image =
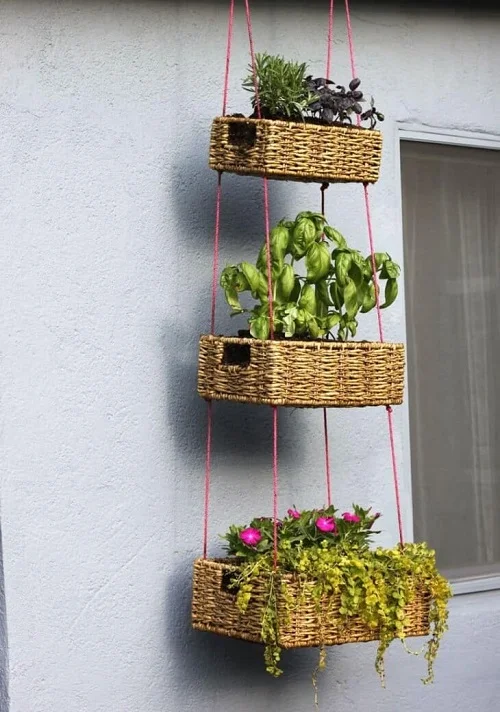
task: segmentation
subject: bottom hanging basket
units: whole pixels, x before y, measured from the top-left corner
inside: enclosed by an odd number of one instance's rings
[[[192,624],[195,629],[258,643],[264,643],[262,636],[262,622],[263,612],[269,597],[267,576],[253,581],[252,596],[246,612],[242,614],[236,605],[236,592],[229,587],[238,565],[232,559],[197,559],[194,565],[192,612]],[[301,582],[292,574],[285,573],[281,578],[285,580],[287,592],[286,596],[279,591],[277,595],[277,611],[279,623],[278,644],[283,649],[294,648],[328,646],[350,643],[379,640],[379,630],[371,628],[358,616],[345,617],[340,614],[340,596],[330,596],[322,601],[319,607],[312,593],[313,584]],[[405,613],[406,623],[404,630],[405,637],[428,635],[430,630],[429,617],[431,598],[429,591],[416,585],[414,597],[408,605]]]
[[[280,406],[305,407],[357,407],[401,404],[403,400],[405,353],[403,344],[372,342],[340,342],[325,340],[310,341],[287,339],[265,340],[204,335],[200,337],[198,368],[198,392],[205,399],[224,400]]]

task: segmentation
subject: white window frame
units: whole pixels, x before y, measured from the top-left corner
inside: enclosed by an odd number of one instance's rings
[[[467,132],[450,129],[436,128],[415,124],[396,123],[395,140],[395,172],[397,184],[398,199],[398,221],[399,232],[403,240],[402,187],[401,170],[401,141],[409,141],[455,145],[467,148],[485,148],[491,150],[500,150],[500,135],[496,135],[476,132]],[[500,590],[500,573],[492,576],[465,578],[452,584],[454,595],[468,594],[494,590]],[[413,505],[410,480],[408,484],[411,511],[413,511]],[[410,456],[409,427],[409,422],[407,428],[407,451]],[[411,479],[411,460],[409,456],[408,461],[408,469]]]

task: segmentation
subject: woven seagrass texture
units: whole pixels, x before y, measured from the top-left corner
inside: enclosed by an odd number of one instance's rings
[[[192,624],[195,629],[259,643],[263,643],[261,632],[262,613],[268,597],[266,577],[254,581],[250,604],[243,615],[237,607],[235,593],[227,589],[230,574],[237,569],[230,559],[215,559],[209,560],[197,559],[194,566],[192,609]],[[320,611],[311,593],[312,584],[300,584],[292,574],[282,574],[287,586],[288,598],[294,601],[291,609],[286,609],[283,595],[278,593],[279,643],[282,648],[311,647],[378,640],[378,630],[369,628],[357,615],[346,620],[339,615],[340,597],[325,597]],[[416,585],[415,596],[406,609],[407,624],[404,631],[407,637],[427,635],[429,630],[430,593]]]
[[[209,158],[209,164],[212,169],[245,175],[264,176],[275,179],[309,182],[351,182],[374,183],[378,180],[382,150],[382,136],[379,131],[357,127],[330,126],[299,122],[291,122],[263,119],[251,119],[228,117],[217,117],[212,124]]]
[[[226,400],[268,405],[302,407],[356,407],[401,404],[403,400],[404,380],[404,347],[401,343],[268,340],[204,335],[200,338],[198,368],[198,392],[205,399]],[[244,361],[246,353],[249,361],[241,363],[230,363],[235,360]]]

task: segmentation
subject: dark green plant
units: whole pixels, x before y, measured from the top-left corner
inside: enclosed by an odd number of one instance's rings
[[[330,597],[340,597],[338,626],[349,625],[350,617],[359,617],[378,633],[379,643],[374,665],[384,684],[384,655],[393,639],[405,639],[406,610],[419,589],[427,590],[431,600],[429,619],[431,633],[425,648],[427,675],[422,681],[427,684],[433,680],[433,666],[442,637],[447,628],[447,603],[451,593],[450,586],[436,568],[435,553],[424,544],[407,544],[390,549],[368,547],[372,525],[379,515],[371,515],[370,511],[354,506],[354,512],[338,516],[334,507],[300,512],[292,508],[278,526],[278,567],[274,567],[273,544],[273,521],[269,518],[256,518],[247,526],[232,526],[225,537],[229,555],[237,557],[232,586],[237,593],[237,605],[244,614],[252,598],[253,587],[257,579],[265,580],[267,588],[266,604],[262,612],[262,637],[265,644],[266,669],[274,676],[280,675],[279,627],[288,617],[296,602],[288,589],[287,578],[291,573],[303,586],[307,584],[316,602],[319,617],[330,607],[322,605]],[[320,667],[324,667],[326,656],[323,648],[320,652]],[[277,604],[279,596],[285,604],[285,610]]]
[[[357,250],[350,248],[340,232],[328,225],[324,216],[313,212],[301,212],[293,222],[283,219],[270,233],[273,315],[274,334],[284,337],[331,338],[343,341],[357,334],[359,314],[371,311],[376,306],[376,299],[371,256],[365,257]],[[265,243],[261,248],[255,265],[245,262],[228,266],[222,272],[220,282],[233,315],[247,313],[250,334],[256,338],[267,339],[270,333],[269,304],[267,274],[267,251]],[[397,299],[400,268],[387,253],[375,253],[374,260],[379,281],[385,281],[385,297],[380,307],[387,308]],[[257,303],[249,309],[241,305],[240,294],[248,292]],[[295,271],[296,262],[305,262],[305,277]]]
[[[255,57],[255,64],[261,115],[265,118],[300,120],[304,118],[304,113],[314,97],[307,89],[306,78],[307,64],[299,63],[285,60],[282,56],[272,56],[266,53],[258,53]],[[243,83],[243,88],[253,94],[252,105],[256,109],[255,83],[252,67],[250,66],[250,73]]]

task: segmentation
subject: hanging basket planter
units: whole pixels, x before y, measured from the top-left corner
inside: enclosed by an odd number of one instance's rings
[[[278,636],[276,643],[282,649],[328,646],[379,640],[379,630],[370,627],[358,616],[345,617],[341,612],[341,595],[324,597],[319,605],[312,592],[314,582],[302,581],[291,573],[285,573],[279,576],[277,599]],[[263,614],[269,598],[269,576],[265,575],[253,580],[251,599],[247,609],[243,614],[237,605],[236,591],[231,589],[231,582],[238,570],[233,559],[198,559],[194,565],[192,612],[192,626],[196,629],[257,643],[266,643],[262,636],[262,627]],[[429,619],[431,596],[428,590],[416,584],[413,598],[406,608],[403,635],[409,637],[429,635]]]
[[[277,406],[308,407],[357,407],[401,404],[403,400],[405,355],[403,344],[371,342],[339,342],[324,340],[311,341],[286,339],[272,340],[204,335],[200,338],[198,368],[198,393],[207,400],[225,400]]]
[[[355,126],[343,126],[263,119],[252,119],[232,117],[217,117],[212,124],[209,159],[211,169],[251,176],[261,176],[274,179],[324,183],[341,183],[345,182],[374,183],[378,180],[382,153],[382,136],[379,131]]]

